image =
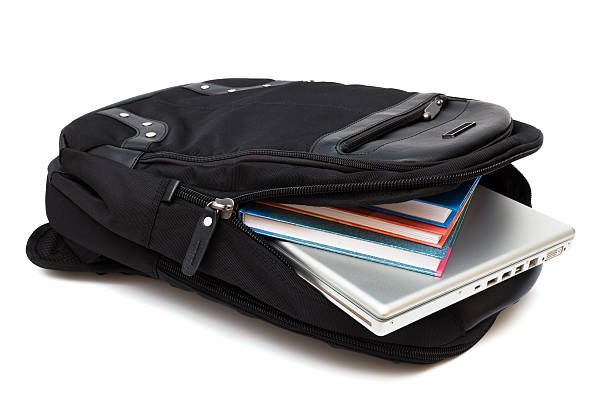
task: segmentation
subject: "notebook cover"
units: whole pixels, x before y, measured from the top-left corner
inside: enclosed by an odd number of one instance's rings
[[[455,241],[461,223],[458,223],[442,248],[437,248],[390,236],[334,222],[319,218],[256,203],[252,203],[243,207],[239,211],[241,218],[245,214],[287,223],[306,228],[322,230],[334,234],[343,235],[355,239],[363,240],[385,245],[431,257],[441,260],[438,269],[435,271],[368,255],[354,252],[334,247],[332,243],[312,242],[278,234],[273,231],[266,231],[258,229],[254,229],[256,233],[335,252],[368,260],[398,267],[416,272],[437,276],[441,276],[452,245]]]
[[[481,177],[476,178],[476,179],[462,183],[457,189],[424,198],[415,199],[415,201],[423,202],[441,207],[448,208],[451,212],[444,223],[437,222],[394,211],[376,206],[367,206],[373,210],[417,221],[444,228],[448,228],[456,219],[460,214],[461,210],[465,205],[473,193]]]
[[[441,248],[450,232],[450,228],[443,228],[422,222],[377,211],[363,207],[346,208],[328,207],[335,210],[344,212],[357,214],[368,217],[377,219],[394,224],[439,235],[438,243],[433,243],[406,236],[382,229],[371,227],[358,223],[339,219],[335,217],[314,212],[307,209],[296,208],[280,203],[264,202],[260,202],[260,204],[279,208],[284,210],[291,211],[351,226],[402,239],[408,240],[422,244],[432,246],[437,248]]]

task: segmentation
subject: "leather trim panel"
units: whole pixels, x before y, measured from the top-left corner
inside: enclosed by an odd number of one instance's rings
[[[333,143],[335,146],[335,150],[337,150],[337,145],[344,140],[362,132],[394,117],[405,114],[412,111],[432,99],[439,94],[431,93],[417,93],[395,105],[369,115],[341,129],[334,131],[323,136],[313,144],[311,151],[318,151],[318,144],[322,142],[328,146]]]
[[[377,161],[394,161],[415,163],[443,161],[471,153],[494,142],[512,130],[512,120],[508,111],[500,106],[480,101],[449,97],[438,115],[431,121],[418,121],[407,126],[392,130],[362,145],[350,152],[339,151],[338,144],[350,133],[343,129],[324,135],[313,145],[311,152],[321,154]],[[368,126],[370,118],[375,115],[371,115],[346,128],[356,131]],[[462,131],[454,137],[445,136],[462,127]],[[384,115],[388,110],[378,112]],[[392,106],[388,111],[393,112]],[[470,126],[464,126],[468,122]]]
[[[143,153],[142,151],[128,149],[110,145],[104,145],[88,150],[91,154],[111,160],[124,165],[129,168],[134,168],[138,160]]]
[[[245,87],[233,87],[221,85],[213,83],[205,82],[199,83],[195,83],[184,85],[184,88],[191,90],[204,95],[218,95],[237,92],[248,90],[259,89],[263,89],[271,87],[280,86],[288,84],[295,81],[272,81],[267,83],[255,86]]]
[[[161,121],[145,118],[120,108],[112,108],[97,112],[98,113],[110,117],[122,123],[131,127],[136,131],[135,135],[127,139],[122,143],[121,147],[131,149],[146,151],[152,143],[161,142],[166,136],[168,132],[168,127],[166,123]]]

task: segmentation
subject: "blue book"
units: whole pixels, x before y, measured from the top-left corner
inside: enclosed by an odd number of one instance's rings
[[[439,194],[431,196],[398,203],[374,205],[367,207],[374,210],[402,217],[419,221],[444,228],[448,228],[459,214],[470,198],[481,177],[476,178],[476,179],[462,183],[459,187],[453,190]]]
[[[453,231],[442,248],[437,248],[355,227],[287,210],[258,203],[252,203],[242,207],[239,211],[239,215],[244,223],[258,233],[264,235],[309,246],[398,267],[417,272],[435,276],[441,276],[460,228],[462,218],[459,219]]]

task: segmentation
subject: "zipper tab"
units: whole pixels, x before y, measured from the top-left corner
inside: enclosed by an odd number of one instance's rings
[[[438,115],[442,108],[444,104],[445,100],[442,96],[437,96],[431,103],[426,106],[423,112],[423,119],[427,121],[432,120]]]
[[[234,210],[234,203],[232,199],[227,198],[221,199],[217,198],[213,201],[209,202],[205,208],[203,214],[198,221],[196,225],[181,268],[182,273],[188,276],[193,276],[197,271],[207,250],[214,232],[216,228],[219,218],[226,219],[230,218]]]

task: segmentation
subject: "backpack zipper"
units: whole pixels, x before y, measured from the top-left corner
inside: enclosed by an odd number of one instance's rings
[[[194,276],[205,254],[209,243],[215,230],[219,216],[224,220],[227,220],[274,255],[290,268],[293,268],[289,260],[266,241],[261,238],[235,216],[235,204],[234,200],[227,198],[220,199],[199,192],[183,185],[179,185],[174,192],[175,197],[205,208],[204,213],[197,222],[181,268],[182,273],[187,276]],[[205,222],[206,217],[212,218],[209,222]]]
[[[367,129],[360,133],[351,136],[341,141],[338,145],[338,150],[343,153],[351,153],[366,143],[376,139],[383,135],[399,128],[407,126],[420,121],[431,121],[441,112],[446,100],[446,95],[438,95],[414,109],[401,115],[394,116]]]
[[[352,183],[290,187],[271,189],[242,194],[231,198],[219,198],[211,196],[179,183],[174,189],[172,195],[166,200],[171,201],[174,197],[182,199],[203,208],[203,214],[197,222],[182,265],[183,274],[187,276],[195,275],[207,250],[220,217],[233,223],[246,234],[273,253],[287,265],[291,265],[289,261],[270,245],[260,238],[249,228],[237,218],[235,211],[238,205],[246,202],[266,199],[285,198],[290,196],[355,192],[392,190],[402,188],[410,188],[451,184],[465,181],[496,170],[517,159],[537,151],[538,147],[528,150],[494,164],[479,169],[452,174],[432,176],[423,176],[410,179],[361,183]]]
[[[139,159],[139,163],[165,162],[203,166],[217,166],[226,162],[233,165],[237,159],[250,159],[263,161],[262,159],[273,162],[285,162],[295,160],[302,162],[310,162],[318,167],[325,167],[335,169],[339,167],[348,170],[379,170],[402,171],[422,168],[438,163],[436,162],[402,163],[392,163],[380,161],[373,161],[352,159],[299,151],[286,151],[267,149],[253,149],[235,153],[231,153],[215,156],[200,156],[188,155],[171,152],[164,152],[144,153]]]
[[[268,199],[282,198],[299,195],[332,194],[355,192],[378,191],[404,189],[451,184],[466,181],[474,178],[494,171],[501,168],[514,161],[531,154],[538,150],[540,146],[525,151],[496,163],[474,170],[443,175],[414,177],[410,179],[370,182],[315,185],[295,187],[283,187],[256,191],[235,196],[233,199],[237,205],[245,202]]]
[[[163,257],[159,259],[157,270],[192,290],[228,303],[249,314],[255,315],[280,327],[313,337],[331,344],[351,349],[391,360],[421,363],[431,363],[459,355],[473,346],[486,332],[467,343],[455,346],[430,348],[406,346],[346,335],[314,326],[293,318],[247,294],[238,288],[204,273],[196,273],[215,229],[205,229],[207,236],[194,239],[206,243],[196,262],[186,261],[191,264],[185,270],[185,259],[182,265]],[[215,224],[220,219],[232,224],[271,253],[291,270],[295,270],[288,259],[243,223],[236,215],[237,205],[253,200],[277,198],[301,194],[330,193],[388,188],[413,187],[446,184],[462,181],[497,170],[512,161],[537,151],[538,146],[520,154],[480,169],[441,176],[427,176],[388,182],[340,184],[336,185],[293,187],[265,190],[239,195],[233,198],[216,198],[181,184],[175,187],[169,201],[175,198],[184,200],[204,208],[204,213],[198,222],[194,236],[198,236],[197,230],[204,222],[205,216],[211,216]],[[194,243],[193,237],[189,247],[201,247],[200,243]],[[210,215],[207,211],[213,211],[214,215]]]

